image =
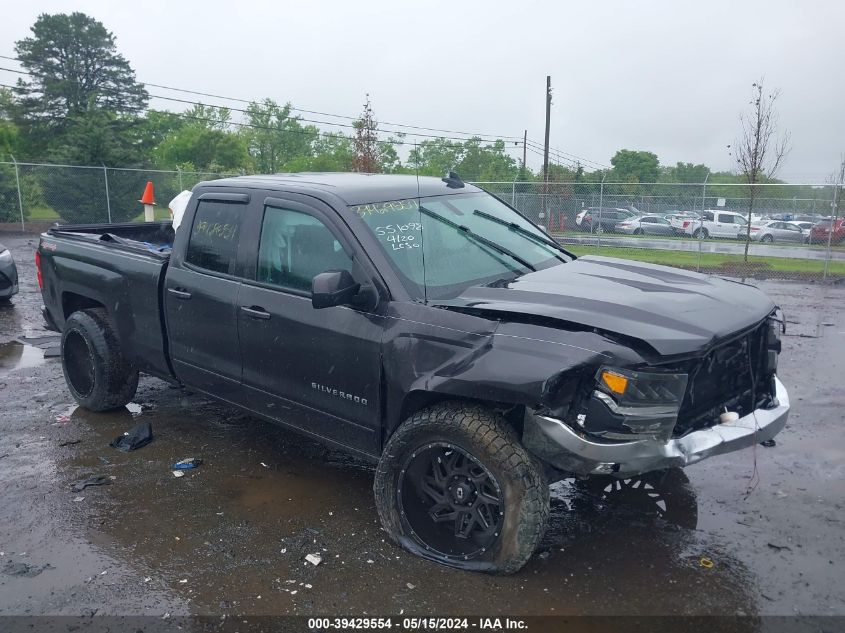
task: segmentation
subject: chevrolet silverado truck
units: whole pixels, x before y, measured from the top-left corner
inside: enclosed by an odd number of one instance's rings
[[[195,390],[376,462],[374,493],[380,521],[392,540],[411,552],[446,565],[493,573],[511,573],[525,565],[543,536],[549,517],[549,482],[572,476],[583,482],[666,471],[771,439],[785,426],[790,404],[777,372],[781,321],[777,307],[761,291],[745,284],[668,267],[597,256],[575,257],[505,202],[451,175],[443,179],[396,175],[296,174],[225,179],[197,184],[178,231],[162,223],[59,226],[42,234],[36,256],[46,322],[62,334],[62,367],[69,391],[81,406],[97,411],[122,407],[134,396],[140,372]]]

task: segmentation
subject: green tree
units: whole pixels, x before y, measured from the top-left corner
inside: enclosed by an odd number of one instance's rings
[[[674,167],[670,168],[670,177],[674,182],[685,183],[703,183],[711,173],[710,168],[703,164],[698,164],[678,162]]]
[[[291,172],[313,171],[318,172],[347,172],[352,171],[354,155],[353,139],[340,133],[329,133],[317,137],[314,141],[311,154],[300,156],[287,162],[284,169]]]
[[[19,96],[20,117],[30,125],[30,142],[40,144],[42,150],[51,145],[53,140],[84,113],[96,110],[103,110],[122,115],[137,115],[145,108],[148,98],[146,90],[136,80],[130,64],[116,49],[114,35],[100,22],[80,12],[69,14],[41,14],[31,28],[32,36],[16,42],[15,49],[20,64],[31,74],[28,80],[19,80],[15,91]]]
[[[520,174],[520,167],[516,160],[507,154],[505,142],[499,139],[490,144],[476,137],[463,141],[458,141],[440,138],[423,141],[410,151],[408,165],[423,175],[441,176],[452,169],[466,180],[512,181]]]
[[[245,137],[229,130],[230,113],[228,109],[198,104],[181,116],[184,120],[184,124],[178,127],[158,144],[153,153],[156,165],[162,168],[171,169],[178,165],[190,164],[201,171],[220,172],[232,172],[251,168],[251,162]]]
[[[254,127],[244,127],[241,132],[247,144],[248,150],[254,162],[255,170],[259,173],[276,173],[282,170],[284,165],[297,158],[311,156],[312,146],[320,131],[313,125],[303,126],[299,117],[291,116],[291,104],[280,106],[271,99],[265,99],[259,103],[251,103],[247,109],[248,124]]]
[[[623,182],[653,183],[657,181],[660,171],[658,158],[653,152],[621,149],[611,158],[614,174],[614,179]]]
[[[135,150],[130,142],[118,115],[103,109],[74,116],[68,121],[66,132],[48,156],[50,161],[62,164],[103,167],[138,166]],[[43,170],[41,178],[46,201],[66,222],[106,222],[108,215],[104,170],[95,168],[58,168]],[[120,176],[109,179],[109,198],[112,221],[119,222],[131,219],[140,212],[137,201],[146,180],[142,173],[123,171]]]

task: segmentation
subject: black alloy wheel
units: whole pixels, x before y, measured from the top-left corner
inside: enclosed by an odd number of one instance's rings
[[[410,454],[400,470],[397,489],[398,503],[403,527],[424,549],[446,559],[471,559],[482,554],[494,545],[499,536],[504,518],[504,498],[501,487],[493,474],[468,452],[447,442],[435,442]]]

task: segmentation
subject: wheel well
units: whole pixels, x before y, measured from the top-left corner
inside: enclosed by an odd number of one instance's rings
[[[68,292],[62,294],[62,308],[65,320],[74,312],[92,308],[105,307],[103,304],[88,297],[74,293]]]
[[[516,432],[520,440],[522,436],[524,417],[524,406],[516,405],[458,396],[434,392],[422,391],[413,391],[407,395],[404,401],[398,418],[389,429],[384,439],[385,443],[403,422],[420,410],[440,403],[453,402],[471,403],[482,406],[501,413],[508,423]]]

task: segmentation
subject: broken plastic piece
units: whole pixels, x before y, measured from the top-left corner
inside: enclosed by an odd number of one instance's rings
[[[198,458],[190,457],[177,462],[171,467],[175,470],[183,470],[195,468],[202,464],[202,459]]]
[[[315,554],[308,554],[305,556],[305,560],[316,566],[322,562],[322,556],[317,553]]]
[[[172,473],[175,478],[183,477],[185,473],[184,472],[183,470],[173,470]]]

